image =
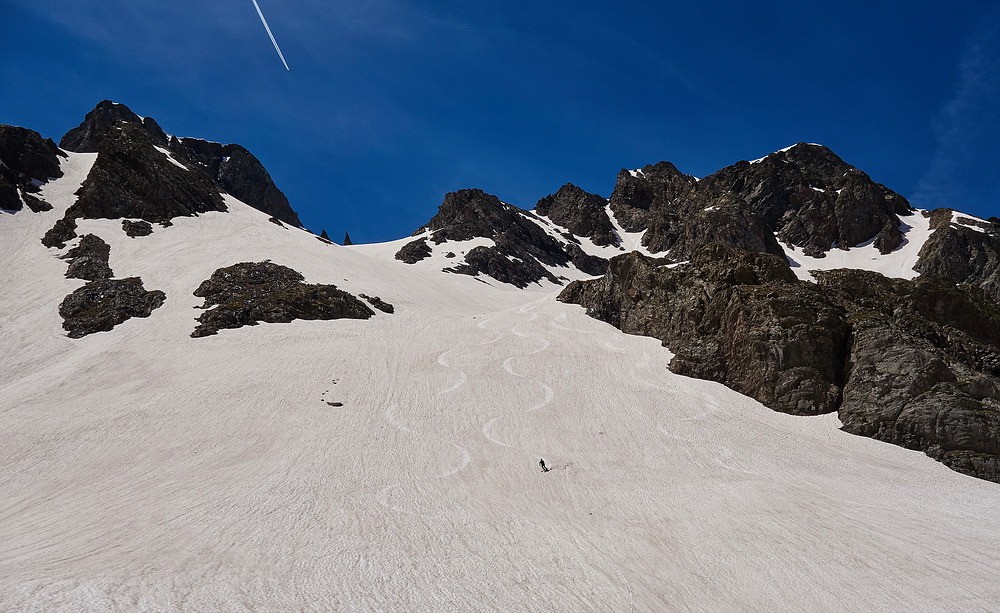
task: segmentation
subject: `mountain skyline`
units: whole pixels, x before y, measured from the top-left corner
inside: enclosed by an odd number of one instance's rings
[[[253,7],[114,2],[102,7],[67,2],[39,3],[0,1],[5,23],[0,71],[9,88],[0,106],[0,123],[32,126],[53,139],[73,126],[97,99],[111,98],[152,116],[178,133],[245,145],[259,157],[309,228],[339,236],[348,231],[356,242],[382,241],[410,234],[449,191],[476,186],[524,209],[570,180],[591,192],[609,196],[621,165],[635,168],[665,160],[696,176],[803,141],[824,143],[921,208],[951,206],[985,217],[996,215],[996,115],[997,13],[990,3],[975,2],[947,8],[920,2],[905,14],[857,3],[831,13],[812,3],[694,8],[640,3],[613,9],[591,2],[533,7],[516,3],[504,10],[445,4],[430,9],[399,1],[330,7],[310,1],[263,7],[294,68],[286,74],[262,32]]]

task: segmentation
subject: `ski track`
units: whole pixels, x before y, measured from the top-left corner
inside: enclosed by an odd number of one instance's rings
[[[179,219],[139,240],[124,236],[119,220],[81,220],[78,234],[95,233],[111,245],[111,265],[118,277],[141,276],[147,288],[164,290],[167,302],[150,316],[77,341],[65,338],[57,305],[82,282],[65,278],[64,250],[46,250],[37,240],[69,208],[96,155],[70,154],[65,177],[42,187],[53,212],[0,215],[0,313],[0,466],[0,611],[381,611],[994,610],[1000,599],[1000,530],[992,520],[1000,503],[997,486],[959,475],[918,453],[842,433],[835,416],[804,418],[777,414],[715,383],[681,378],[666,369],[671,355],[657,341],[623,334],[554,299],[552,286],[513,290],[394,261],[399,245],[340,247],[322,244],[309,233],[270,224],[267,216],[225,196],[230,211]],[[352,321],[265,324],[192,340],[198,285],[220,266],[267,259],[292,266],[309,281],[380,296],[397,306],[395,315]],[[537,466],[541,455],[554,469],[543,476]]]

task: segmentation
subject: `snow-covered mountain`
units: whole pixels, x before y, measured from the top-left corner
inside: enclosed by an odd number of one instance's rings
[[[695,180],[667,162],[622,172],[609,199],[566,185],[527,212],[476,189],[448,194],[436,215],[413,236],[384,244],[341,246],[308,232],[259,162],[242,147],[169,136],[152,120],[105,101],[57,145],[30,130],[0,126],[0,343],[0,610],[530,610],[989,609],[999,601],[1000,531],[993,520],[1000,500],[999,322],[1000,225],[947,210],[922,212],[821,146],[804,144]]]

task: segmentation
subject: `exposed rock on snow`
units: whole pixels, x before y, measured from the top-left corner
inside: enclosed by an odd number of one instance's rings
[[[141,221],[123,220],[122,223],[122,227],[128,237],[142,237],[151,235],[153,231],[152,225],[148,222],[140,220]]]
[[[479,238],[491,239],[495,244],[491,246],[479,245],[465,254],[464,262],[445,271],[475,276],[483,274],[499,281],[523,288],[544,279],[559,284],[559,279],[546,267],[566,267],[574,262],[567,245],[547,232],[531,218],[532,214],[500,201],[497,197],[476,189],[468,189],[447,194],[438,212],[427,225],[419,229],[416,234],[427,233],[428,235],[406,245],[396,254],[396,259],[411,263],[430,256],[432,252],[427,240],[439,245],[448,241],[467,241]],[[576,260],[591,270],[597,270],[602,265],[581,251],[576,254]]]
[[[43,182],[63,176],[58,159],[65,156],[51,139],[45,139],[36,132],[23,128],[5,125],[0,125],[0,210],[20,211],[25,203],[34,212],[51,210],[51,206],[31,194],[40,191],[34,181]]]
[[[432,256],[432,249],[428,244],[426,238],[420,238],[404,245],[395,255],[395,259],[402,261],[408,264],[412,264]]]
[[[115,129],[125,124],[140,127],[156,145],[164,146],[168,145],[168,137],[153,118],[141,118],[125,105],[105,100],[88,113],[82,123],[77,127],[70,130],[60,141],[60,147],[68,151],[83,153],[99,153],[105,140],[115,137]]]
[[[938,209],[930,213],[932,233],[920,251],[920,258],[914,269],[922,274],[938,276],[956,283],[970,283],[980,287],[1000,302],[1000,224],[988,222],[979,222],[972,226],[952,222],[953,211],[949,209]]]
[[[110,331],[116,326],[134,317],[146,318],[164,303],[165,294],[160,290],[146,291],[140,278],[132,277],[124,279],[102,279],[90,282],[75,291],[64,299],[59,308],[59,312],[64,320],[63,327],[71,338],[79,338],[98,332]]]
[[[278,219],[294,227],[301,227],[302,223],[285,196],[275,184],[270,175],[258,159],[242,146],[234,144],[225,145],[193,138],[178,139],[174,138],[170,140],[170,150],[183,160],[189,160],[199,165],[212,176],[215,182],[221,189],[249,205]]]
[[[21,196],[26,206],[33,212],[37,213],[50,211],[53,209],[52,205],[42,199],[37,197],[26,191],[22,191]]]
[[[683,261],[708,242],[719,242],[735,248],[783,254],[773,235],[789,244],[802,247],[808,256],[820,257],[832,248],[848,248],[873,240],[876,248],[885,255],[903,244],[900,216],[913,213],[905,199],[846,163],[824,146],[799,144],[766,157],[754,163],[740,162],[699,180],[684,174],[665,161],[638,171],[622,171],[610,201],[618,223],[628,232],[647,230],[642,243],[653,252],[670,251],[673,257]]]
[[[109,127],[104,136],[97,142],[98,156],[86,180],[78,193],[78,201],[66,212],[66,217],[98,219],[138,218],[150,222],[163,222],[179,216],[191,216],[210,211],[225,211],[226,207],[217,187],[206,173],[197,169],[189,170],[178,166],[156,149],[156,142],[142,124],[120,122]]]
[[[621,239],[607,213],[607,200],[599,195],[589,193],[571,183],[567,183],[555,193],[539,200],[535,208],[536,213],[567,229],[573,236],[590,238],[598,246],[618,245]]]
[[[201,337],[215,334],[221,329],[232,329],[259,323],[286,323],[296,320],[368,319],[375,313],[354,296],[331,285],[312,285],[304,283],[304,276],[290,268],[266,261],[255,263],[241,263],[217,270],[197,288],[193,295],[206,299],[202,308],[210,309],[197,318],[200,323],[190,336]]]
[[[853,337],[839,417],[847,431],[921,451],[961,472],[1000,483],[1000,312],[995,301],[978,288],[956,285],[940,279],[922,277],[912,281],[888,279],[874,272],[841,270],[818,273],[820,287],[845,310]]]
[[[386,302],[377,296],[372,297],[365,294],[359,294],[360,298],[368,302],[375,308],[383,312],[390,314],[394,313],[394,306]]]
[[[87,115],[83,123],[66,134],[60,144],[68,151],[100,153],[93,180],[81,196],[82,206],[75,214],[82,217],[137,217],[153,222],[162,222],[177,216],[187,216],[212,210],[225,210],[217,191],[224,191],[257,209],[296,227],[302,226],[299,218],[259,160],[243,147],[235,144],[224,145],[198,139],[169,137],[152,118],[141,118],[124,105],[104,100]],[[122,160],[132,161],[132,165],[122,164]],[[118,165],[106,158],[117,158]],[[107,203],[96,197],[104,195]],[[184,173],[191,174],[185,182]]]
[[[620,170],[616,184],[610,199],[610,206],[618,222],[626,232],[637,232],[648,228],[650,212],[670,205],[680,196],[688,192],[697,182],[695,178],[681,172],[670,162],[663,161],[653,165],[647,165],[639,171]]]
[[[711,245],[698,252],[690,263],[671,268],[635,252],[613,259],[603,279],[573,282],[560,296],[560,300],[586,306],[588,314],[630,333],[657,337],[676,354],[670,368],[677,373],[720,382],[776,410],[798,414],[814,414],[837,410],[846,430],[925,452],[958,471],[1000,482],[1000,311],[982,290],[927,277],[912,281],[887,278],[869,271],[845,270],[817,272],[818,284],[797,280],[785,262],[774,256]]]
[[[560,300],[584,305],[591,316],[609,323],[628,333],[657,337],[676,354],[670,368],[680,374],[718,381],[779,411],[807,415],[836,411],[849,331],[840,313],[814,285],[798,282],[782,258],[768,254],[732,250],[721,245],[710,245],[697,252],[690,263],[673,268],[635,252],[612,259],[607,273],[601,280],[572,282],[560,296]]]
[[[87,234],[82,237],[78,245],[67,252],[64,258],[69,262],[66,277],[93,281],[112,278],[114,275],[109,264],[110,246],[98,237],[92,234]]]
[[[41,243],[48,248],[65,248],[67,242],[76,237],[77,224],[75,218],[66,216],[65,218],[57,220],[53,226],[42,236]]]

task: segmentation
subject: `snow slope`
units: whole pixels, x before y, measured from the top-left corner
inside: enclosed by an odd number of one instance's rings
[[[144,238],[128,239],[117,221],[82,221],[80,233],[95,232],[109,243],[116,276],[141,275],[147,288],[165,290],[168,301],[148,319],[133,319],[110,332],[72,341],[64,336],[56,305],[81,282],[62,278],[66,266],[37,240],[69,204],[93,157],[72,155],[67,176],[44,188],[56,211],[0,216],[0,322],[0,611],[560,610],[986,610],[1000,602],[999,486],[951,471],[921,454],[839,432],[836,417],[804,418],[778,414],[719,385],[680,377],[666,370],[671,355],[654,340],[626,335],[555,299],[552,285],[522,291],[394,261],[394,246],[330,247],[304,231],[268,224],[266,216],[230,198],[230,211],[180,219]],[[197,285],[221,265],[266,258],[293,267],[311,281],[383,297],[397,308],[370,320],[265,324],[192,340]],[[542,475],[540,456],[553,468]]]
[[[920,250],[931,234],[930,219],[924,216],[922,210],[916,210],[912,215],[902,218],[901,230],[904,236],[904,243],[894,251],[884,255],[874,246],[875,237],[860,245],[847,249],[833,248],[826,252],[824,257],[819,258],[806,255],[801,249],[778,239],[796,276],[802,280],[813,281],[812,271],[849,268],[874,271],[891,278],[912,279],[919,275],[913,268],[918,262]]]

